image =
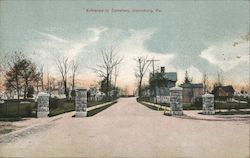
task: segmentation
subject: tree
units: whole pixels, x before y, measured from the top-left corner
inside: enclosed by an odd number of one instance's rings
[[[20,51],[21,52],[15,52],[13,55],[9,56],[6,57],[7,65],[8,66],[5,75],[5,86],[7,90],[11,91],[15,90],[17,92],[18,100],[20,99],[21,90],[23,89],[24,98],[27,98],[28,89],[30,85],[32,85],[35,81],[36,75],[37,77],[36,65],[33,63],[23,55],[24,54]]]
[[[21,70],[22,77],[23,77],[25,82],[24,87],[24,99],[28,98],[27,97],[28,91],[28,89],[31,83],[32,84],[36,81],[36,77],[40,74],[38,74],[36,69],[36,65],[29,60],[25,59],[26,60],[22,60],[21,65],[22,66],[20,70]]]
[[[191,83],[192,82],[192,78],[189,77],[188,72],[186,69],[185,76],[184,83]]]
[[[72,90],[76,89],[75,88],[75,78],[77,70],[78,70],[79,64],[77,63],[73,60],[72,63],[72,67],[71,65],[72,71]]]
[[[138,80],[138,93],[140,99],[142,96],[141,97],[142,93],[142,84],[143,78],[150,64],[149,60],[148,62],[148,57],[146,56],[142,57],[138,57],[135,59],[137,63],[137,66],[135,72],[135,76]]]
[[[64,87],[64,93],[68,99],[67,86],[67,77],[69,66],[68,67],[69,63],[69,59],[68,57],[65,57],[61,58],[57,58],[56,61],[57,66],[61,75]]]
[[[122,58],[118,57],[116,53],[114,53],[114,51],[113,47],[110,47],[110,49],[101,49],[102,59],[102,63],[101,65],[97,65],[97,68],[94,68],[94,70],[102,80],[104,80],[106,85],[104,90],[106,97],[110,97],[110,92],[112,89],[111,90],[112,77],[114,68],[122,62]]]
[[[15,51],[13,55],[4,57],[6,58],[6,66],[7,70],[5,74],[5,84],[6,90],[10,91],[14,91],[14,89],[17,93],[18,101],[20,98],[21,81],[21,76],[20,65],[21,61],[25,59],[25,58],[21,51],[19,52]]]
[[[32,98],[34,93],[34,87],[30,85],[28,89],[27,97],[30,98]]]
[[[206,73],[203,74],[203,79],[202,80],[204,93],[206,93],[208,90],[208,77]]]
[[[222,71],[218,71],[217,73],[217,77],[214,84],[214,87],[221,86],[222,86],[224,81],[223,76],[223,72]]]

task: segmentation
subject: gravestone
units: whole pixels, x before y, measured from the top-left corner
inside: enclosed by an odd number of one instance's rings
[[[174,88],[170,88],[170,114],[173,115],[183,115],[183,111],[182,98],[182,90],[184,90],[180,87],[172,87]]]
[[[49,94],[41,92],[41,93],[38,94],[37,103],[37,118],[39,118],[48,117],[49,111]]]
[[[213,115],[215,114],[214,105],[214,95],[212,94],[205,93],[207,94],[202,95],[203,109],[203,114],[208,115]]]
[[[75,108],[76,114],[75,112],[75,117],[86,117],[87,115],[87,90],[85,89],[79,89],[75,90],[76,95],[75,98]]]

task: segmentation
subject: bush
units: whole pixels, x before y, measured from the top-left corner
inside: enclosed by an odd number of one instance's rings
[[[49,104],[49,108],[51,109],[55,109],[59,107],[59,106],[63,106],[63,105],[65,101],[65,99],[51,98],[50,97]]]
[[[33,109],[32,105],[28,105],[25,107],[25,111],[28,116],[31,116],[32,114],[32,109]]]
[[[29,98],[33,98],[34,91],[34,87],[33,86],[29,86],[27,96]]]

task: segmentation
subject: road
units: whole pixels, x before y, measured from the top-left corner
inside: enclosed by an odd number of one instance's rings
[[[78,118],[71,117],[75,113],[71,113],[64,114],[49,123],[51,124],[38,131],[28,135],[20,137],[8,143],[0,143],[0,156],[7,157],[85,157],[200,157],[248,157],[249,153],[249,121],[214,121],[189,119],[185,119],[181,117],[164,116],[162,111],[154,111],[136,102],[135,98],[122,98],[116,104],[92,117]]]

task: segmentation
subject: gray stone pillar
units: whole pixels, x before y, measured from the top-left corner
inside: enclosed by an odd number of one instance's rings
[[[38,94],[37,103],[37,118],[39,118],[48,117],[49,111],[49,94],[41,92],[41,93]]]
[[[214,95],[212,94],[205,93],[207,94],[202,95],[203,103],[203,114],[208,115],[213,115],[215,114],[214,107]]]
[[[75,112],[75,117],[86,117],[87,115],[87,90],[85,89],[79,89],[75,90],[76,95],[75,98],[75,108],[76,114]]]
[[[172,87],[174,88],[170,88],[170,114],[173,115],[183,115],[183,111],[182,98],[182,90],[184,90],[180,87]]]

